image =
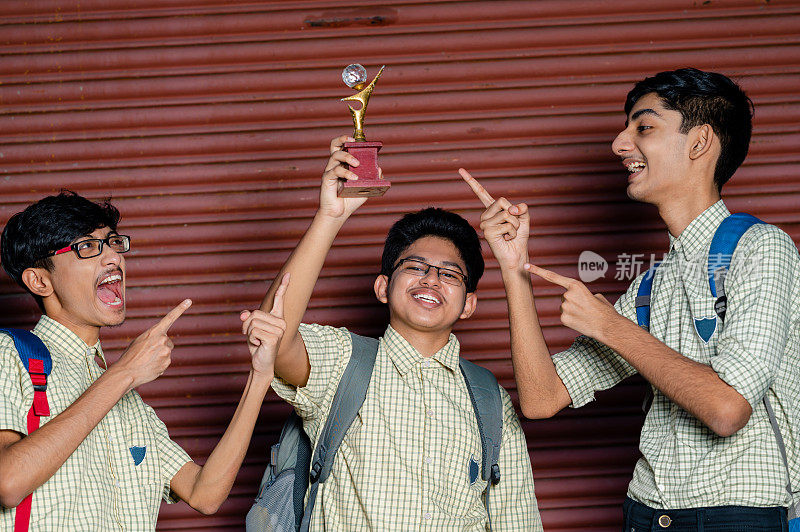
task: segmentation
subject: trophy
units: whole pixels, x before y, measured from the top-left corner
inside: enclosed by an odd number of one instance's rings
[[[355,142],[345,142],[342,148],[359,160],[359,166],[349,169],[358,176],[358,180],[345,180],[342,187],[338,193],[339,197],[370,197],[383,195],[390,186],[390,182],[380,177],[377,160],[377,154],[382,146],[381,141],[366,141],[363,129],[364,117],[371,94],[378,79],[386,66],[381,67],[374,79],[366,85],[367,75],[366,69],[361,64],[350,64],[342,71],[342,78],[345,84],[359,92],[340,101],[358,101],[361,105],[358,111],[348,104],[354,125],[354,134]]]

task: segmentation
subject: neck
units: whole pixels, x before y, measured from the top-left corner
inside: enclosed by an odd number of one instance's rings
[[[74,333],[84,342],[89,346],[95,345],[99,340],[99,335],[100,329],[99,327],[76,323],[70,316],[58,313],[46,313],[48,317],[59,323]]]
[[[427,358],[431,357],[448,343],[451,329],[434,331],[426,330],[418,330],[406,324],[389,322],[392,328],[406,340],[413,347],[421,354]]]
[[[720,194],[714,186],[712,190],[699,191],[697,190],[691,190],[682,196],[671,198],[663,202],[656,204],[660,216],[665,223],[671,235],[677,238],[689,224],[703,212],[718,201],[720,200]]]

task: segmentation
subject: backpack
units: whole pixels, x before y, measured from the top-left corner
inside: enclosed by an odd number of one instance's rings
[[[30,377],[34,388],[34,396],[32,404],[27,416],[27,423],[28,435],[39,428],[41,416],[50,416],[50,411],[46,393],[47,387],[47,378],[52,369],[52,360],[48,350],[40,338],[29,331],[17,329],[0,328],[0,333],[5,333],[13,339],[18,355]],[[29,529],[32,500],[32,494],[29,494],[16,508],[14,532],[25,532]]]
[[[365,399],[380,341],[351,333],[353,348],[351,358],[342,376],[333,399],[331,408],[312,457],[310,441],[304,430],[301,418],[293,411],[283,426],[278,444],[271,446],[270,461],[262,478],[257,497],[246,518],[246,532],[281,532],[308,531],[319,486],[328,478],[338,449]],[[497,484],[501,478],[498,462],[502,435],[503,407],[497,380],[490,371],[460,357],[459,362],[476,416],[482,444],[482,479],[489,481],[484,499],[488,514],[489,487]],[[308,501],[303,503],[308,490]]]
[[[727,309],[727,298],[724,284],[730,265],[733,254],[740,239],[749,228],[757,224],[766,224],[762,220],[745,213],[735,213],[724,219],[715,232],[710,247],[707,266],[709,285],[712,296],[716,298],[714,310],[723,325]],[[655,269],[661,264],[657,262],[644,276],[639,287],[635,301],[637,324],[649,332],[650,318],[650,300]],[[778,446],[786,471],[786,488],[791,506],[793,494],[789,472],[788,460],[784,441],[779,429],[774,411],[767,395],[763,400]],[[800,532],[800,501],[797,504],[789,507],[788,513],[790,532]],[[643,406],[646,412],[652,390]]]

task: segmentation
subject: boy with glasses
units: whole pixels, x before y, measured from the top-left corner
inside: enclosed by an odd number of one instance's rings
[[[130,344],[118,361],[106,368],[99,337],[100,328],[122,324],[126,310],[126,267],[124,253],[130,250],[130,238],[116,232],[120,214],[110,203],[96,204],[72,192],[46,197],[12,217],[2,232],[2,265],[10,277],[33,296],[44,313],[33,331],[47,348],[53,361],[45,392],[50,414],[40,416],[40,428],[30,431],[25,421],[34,399],[35,389],[11,337],[0,333],[0,530],[154,530],[162,497],[173,503],[178,497],[203,514],[214,513],[228,495],[247,448],[260,407],[273,376],[273,363],[283,321],[280,317],[287,278],[282,279],[272,311],[264,316],[279,332],[250,345],[252,366],[246,388],[228,429],[203,466],[196,465],[182,448],[170,439],[165,425],[133,389],[159,377],[169,366],[173,345],[168,336],[168,329],[192,303],[186,299]]]
[[[470,318],[477,304],[476,287],[484,268],[477,234],[461,216],[440,209],[429,208],[403,217],[390,229],[383,252],[381,272],[374,281],[374,296],[389,307],[389,325],[382,337],[365,402],[336,454],[329,479],[319,489],[309,530],[486,530],[491,520],[491,530],[541,530],[527,445],[511,401],[502,387],[503,431],[499,462],[502,480],[489,491],[488,512],[484,504],[488,484],[475,471],[483,453],[474,410],[459,365],[460,346],[451,329],[458,320]],[[300,323],[327,254],[340,228],[366,198],[337,198],[339,181],[355,177],[345,165],[358,166],[358,161],[340,148],[349,137],[339,137],[331,142],[331,155],[322,179],[319,208],[311,225],[281,271],[291,273],[292,283],[287,291],[285,317],[287,327],[276,358],[276,392],[295,407],[313,444],[317,441],[342,374],[352,355],[352,338],[346,329]],[[242,315],[244,333],[267,330],[263,309],[270,308],[278,286],[272,285],[259,311]]]

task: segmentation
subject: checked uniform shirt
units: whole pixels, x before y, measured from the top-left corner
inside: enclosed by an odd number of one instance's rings
[[[374,530],[483,531],[488,523],[483,497],[487,482],[478,477],[470,478],[470,464],[481,462],[481,443],[474,410],[458,365],[459,343],[452,333],[447,344],[431,358],[425,358],[390,326],[381,339],[374,370],[364,404],[336,454],[331,474],[320,489],[311,520],[311,531]],[[276,392],[295,407],[314,446],[326,418],[339,381],[352,353],[351,337],[346,329],[315,325],[301,325],[300,331],[309,356],[311,371],[306,387],[296,388],[278,379],[272,383]],[[499,464],[501,473],[500,483],[488,490],[492,528],[496,531],[536,531],[542,529],[535,496],[531,466],[524,435],[508,394],[502,389],[504,424]]]
[[[171,502],[169,486],[171,479],[190,458],[169,436],[165,425],[135,391],[130,391],[121,398],[55,474],[33,493],[30,532],[49,531],[154,531],[162,497]],[[52,416],[41,418],[42,426],[73,403],[103,372],[95,360],[95,355],[105,363],[100,343],[88,346],[70,330],[44,315],[33,330],[49,349],[54,366],[48,380],[47,395]],[[8,335],[0,334],[0,430],[11,430],[27,435],[26,417],[33,399],[33,389],[30,378],[16,352],[13,341]],[[0,531],[13,530],[15,509],[0,507]]]
[[[721,200],[699,215],[677,238],[670,237],[670,251],[654,276],[651,304],[651,334],[682,355],[713,368],[722,379],[746,399],[754,411],[747,425],[731,437],[720,437],[657,390],[641,431],[639,459],[628,489],[628,497],[654,508],[686,508],[728,505],[768,507],[789,505],[785,484],[785,469],[762,399],[769,394],[787,450],[793,489],[800,489],[800,267],[797,249],[789,236],[772,225],[755,225],[745,233],[736,248],[725,284],[729,304],[724,324],[716,318],[706,268],[711,239],[716,229],[729,212]],[[575,408],[594,400],[594,392],[612,387],[637,371],[608,347],[582,335],[569,349],[552,357],[557,370],[569,393]],[[634,300],[643,275],[638,277],[614,305],[620,314],[636,322]]]

